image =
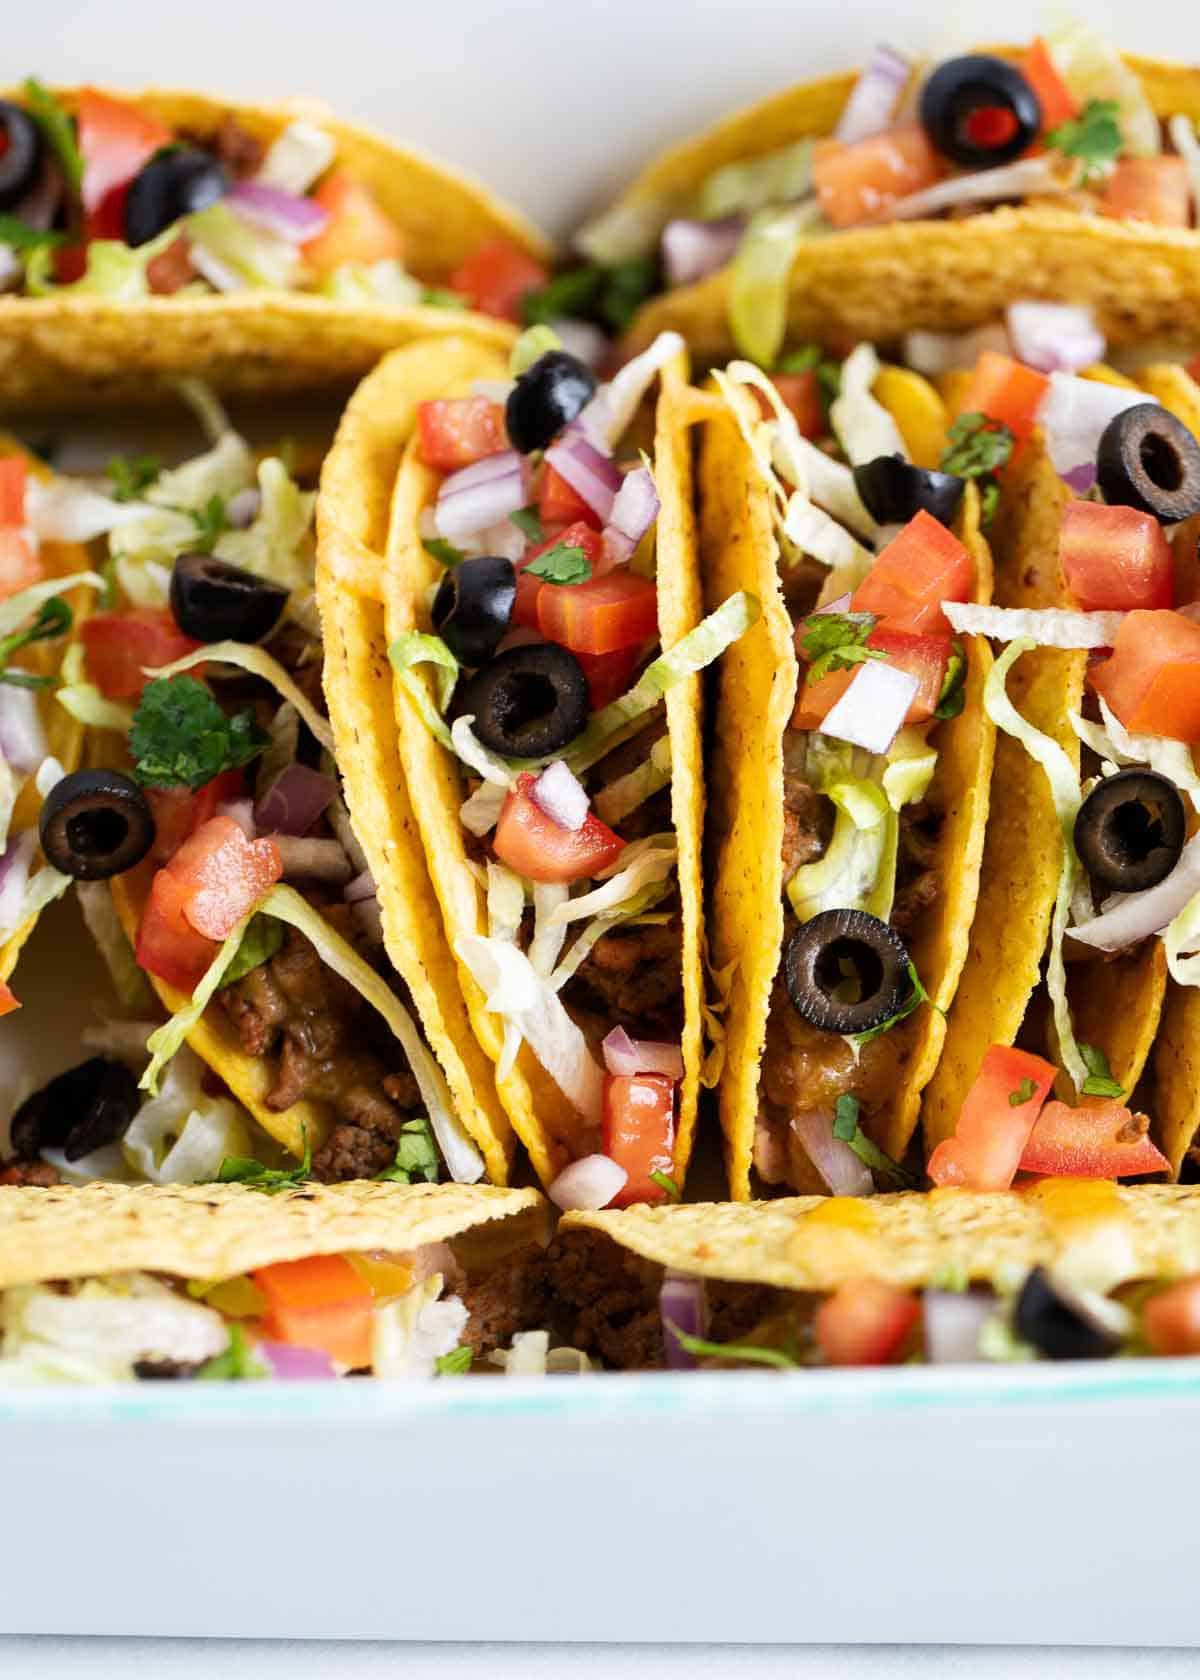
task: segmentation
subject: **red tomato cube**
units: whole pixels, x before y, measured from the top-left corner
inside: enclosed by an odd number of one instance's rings
[[[580,521],[599,532],[604,521],[554,468],[547,463],[543,468],[538,501],[539,516],[544,529],[554,526],[567,526]]]
[[[938,156],[920,123],[907,123],[847,145],[833,140],[818,142],[813,157],[812,178],[822,213],[837,228],[844,228],[876,217],[896,202],[934,183],[942,172]]]
[[[527,252],[508,240],[498,236],[479,247],[448,279],[448,287],[468,299],[474,308],[486,314],[517,323],[521,322],[521,301],[526,293],[544,286],[549,278],[546,269]]]
[[[654,582],[622,568],[577,585],[546,584],[538,598],[538,626],[543,636],[578,653],[602,655],[640,646],[657,634],[657,589]]]
[[[1131,611],[1121,625],[1111,657],[1089,670],[1088,680],[1130,732],[1165,736],[1191,743],[1200,742],[1200,627],[1172,611]]]
[[[324,275],[347,263],[371,264],[404,257],[404,240],[400,229],[387,213],[369,187],[345,168],[334,168],[324,179],[312,195],[312,201],[326,211],[328,218],[324,229],[301,246],[306,264],[317,273]]]
[[[622,1208],[636,1202],[656,1202],[664,1200],[667,1191],[653,1180],[653,1173],[672,1174],[675,1133],[675,1082],[664,1075],[643,1073],[630,1076],[604,1076],[603,1130],[603,1152],[624,1168],[628,1175],[627,1182],[609,1205]]]
[[[831,1366],[862,1366],[888,1364],[898,1357],[921,1315],[918,1298],[910,1292],[865,1276],[845,1282],[819,1306],[814,1318],[814,1331],[818,1347]]]
[[[1169,608],[1174,605],[1174,563],[1171,548],[1161,524],[1152,516],[1127,506],[1072,500],[1064,512],[1060,537],[1060,560],[1066,583],[1082,609],[1122,611]]]
[[[1170,1164],[1149,1138],[1149,1122],[1145,1115],[1135,1115],[1118,1099],[1091,1099],[1074,1108],[1060,1101],[1047,1102],[1039,1116],[1020,1160],[1021,1171],[1054,1176],[1117,1179],[1170,1171]]]
[[[963,1187],[978,1191],[1010,1189],[1039,1113],[1057,1074],[1053,1065],[1042,1058],[1015,1048],[993,1044],[987,1051],[960,1112],[954,1136],[939,1143],[931,1155],[927,1171],[934,1185]]]
[[[25,523],[25,502],[28,473],[28,463],[24,455],[15,454],[0,456],[0,528],[22,528]]]
[[[80,625],[80,635],[86,652],[88,673],[107,699],[128,700],[139,698],[147,681],[146,670],[162,667],[199,648],[202,644],[183,634],[168,607],[94,613]],[[199,666],[189,674],[201,678],[204,669]]]
[[[180,907],[190,925],[209,940],[223,941],[270,887],[282,877],[283,869],[279,848],[272,838],[249,840],[241,827],[229,816],[213,816],[184,841],[165,869],[186,888]]]
[[[123,238],[123,204],[128,185],[155,153],[176,139],[166,124],[133,105],[113,98],[87,87],[79,95],[76,112],[77,143],[83,166],[81,193],[87,238]]]
[[[1049,380],[1042,374],[1011,357],[989,350],[981,353],[960,402],[958,412],[962,414],[982,413],[990,419],[1005,424],[1011,431],[1018,447],[1033,433],[1038,411],[1049,387]]]
[[[420,403],[417,410],[420,458],[428,465],[446,472],[454,472],[486,457],[505,451],[508,447],[503,406],[480,396],[455,399],[439,399]]]
[[[501,810],[492,845],[498,858],[526,880],[559,883],[591,878],[617,858],[626,843],[590,811],[579,830],[567,830],[546,814],[531,796],[536,777],[527,772],[519,775]]]
[[[588,682],[589,702],[592,710],[597,711],[628,691],[633,684],[634,675],[641,661],[642,654],[640,646],[632,646],[609,653],[594,655],[583,653],[575,654]]]
[[[43,579],[44,568],[29,538],[24,531],[12,528],[0,528],[0,599],[7,599]]]
[[[219,950],[217,942],[203,936],[192,927],[184,915],[184,904],[188,895],[187,884],[164,868],[157,871],[140,921],[135,950],[137,964],[143,970],[186,994],[193,992]]]
[[[1154,1294],[1142,1309],[1142,1333],[1152,1353],[1161,1356],[1189,1356],[1200,1353],[1200,1277],[1181,1279]]]
[[[884,652],[890,663],[918,679],[919,685],[903,721],[908,725],[928,721],[938,706],[949,660],[950,642],[947,637],[918,635],[881,624],[867,638],[867,647]],[[845,690],[856,673],[855,669],[833,671],[813,684],[806,679],[800,689],[791,722],[793,729],[816,729]]]
[[[1191,191],[1188,167],[1182,156],[1162,155],[1153,157],[1120,159],[1107,182],[1101,201],[1102,214],[1125,220],[1143,221],[1163,226],[1188,227],[1191,221]]]
[[[886,621],[887,630],[948,638],[952,631],[941,610],[942,601],[967,601],[972,586],[972,563],[966,548],[951,531],[922,508],[877,558],[868,576],[851,597],[853,612],[869,612]]]
[[[1041,108],[1043,133],[1058,127],[1078,114],[1079,106],[1060,74],[1045,42],[1041,37],[1036,37],[1021,59],[1020,69],[1037,96]]]
[[[373,1296],[369,1285],[346,1259],[339,1255],[322,1255],[258,1268],[253,1279],[268,1303],[262,1326],[268,1338],[325,1351],[332,1359],[353,1370],[370,1366]]]

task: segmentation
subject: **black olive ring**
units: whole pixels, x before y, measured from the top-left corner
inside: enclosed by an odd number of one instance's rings
[[[1102,435],[1097,456],[1097,481],[1107,503],[1125,505],[1149,514],[1164,523],[1176,523],[1200,511],[1200,445],[1189,429],[1174,415],[1157,403],[1145,402],[1129,408],[1112,418]]]
[[[104,880],[131,869],[147,855],[155,839],[155,825],[145,794],[130,777],[110,769],[77,771],[62,778],[47,795],[40,814],[39,831],[43,851],[51,865],[77,880]]]
[[[1036,138],[1042,124],[1041,104],[1031,84],[1013,64],[986,54],[970,54],[945,61],[928,77],[920,97],[920,119],[936,150],[963,167],[977,168],[1001,165],[1019,157]],[[995,110],[1009,113],[1012,120],[1010,132],[990,143],[986,137],[975,138],[971,133],[971,119],[976,113]]]
[[[492,654],[508,629],[516,599],[516,572],[511,560],[498,556],[481,556],[468,558],[449,568],[438,587],[431,609],[432,624],[459,662],[473,668],[482,665]]]
[[[1108,1358],[1117,1351],[1121,1339],[1108,1326],[1104,1325],[1081,1303],[1073,1299],[1071,1293],[1055,1283],[1043,1267],[1037,1265],[1028,1275],[1016,1299],[1013,1318],[1014,1328],[1019,1338],[1051,1360]]]
[[[923,509],[945,526],[951,525],[958,511],[965,489],[965,479],[954,474],[914,466],[898,455],[885,455],[854,467],[853,476],[860,498],[873,519],[881,525],[906,524]]]
[[[523,454],[547,447],[559,433],[579,415],[597,390],[595,373],[581,360],[565,351],[551,351],[544,354],[519,376],[506,401],[506,431],[513,448]]]
[[[1082,803],[1075,822],[1074,841],[1077,854],[1092,880],[1111,891],[1134,892],[1153,887],[1165,879],[1177,865],[1186,839],[1186,812],[1179,790],[1169,779],[1153,771],[1131,768],[1101,780]]]
[[[790,1000],[802,1018],[821,1031],[848,1035],[870,1030],[895,1015],[904,1001],[909,984],[909,955],[903,943],[888,924],[864,911],[843,909],[822,912],[801,925],[789,941],[784,954],[784,975]],[[843,995],[855,990],[856,999]]]
[[[589,710],[587,681],[581,665],[572,653],[552,642],[509,647],[458,687],[453,701],[454,716],[474,715],[473,732],[486,748],[506,758],[542,758],[558,753],[584,730]]]
[[[44,148],[39,128],[26,110],[12,102],[0,100],[0,137],[3,141],[3,148],[0,152],[0,210],[12,210],[31,191],[37,180]]]
[[[11,1147],[19,1160],[36,1160],[44,1148],[60,1148],[71,1163],[114,1141],[125,1132],[139,1108],[141,1099],[135,1076],[121,1062],[97,1056],[63,1073],[26,1099],[14,1113],[10,1128]]]
[[[171,577],[169,597],[175,620],[184,634],[206,644],[227,640],[254,643],[266,638],[277,625],[287,605],[290,593],[285,587],[205,553],[187,553],[176,558]]]

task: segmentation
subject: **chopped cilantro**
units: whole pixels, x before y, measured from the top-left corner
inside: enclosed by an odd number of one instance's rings
[[[270,1195],[310,1180],[312,1176],[312,1162],[311,1147],[305,1138],[304,1156],[299,1165],[292,1169],[271,1168],[254,1158],[224,1157],[214,1183],[240,1183]]]
[[[978,481],[982,505],[982,522],[987,525],[994,516],[999,498],[998,473],[1009,463],[1015,443],[1014,435],[1007,425],[978,412],[959,415],[949,427],[947,446],[939,464],[940,470]]]
[[[862,1130],[859,1119],[860,1101],[852,1094],[844,1093],[836,1099],[833,1137],[847,1144],[868,1168],[899,1188],[914,1188],[916,1181],[913,1176],[889,1156]]]
[[[469,1373],[473,1360],[473,1351],[469,1346],[461,1345],[448,1353],[435,1359],[435,1370],[438,1375],[456,1375]]]
[[[41,641],[57,638],[70,631],[73,621],[73,613],[67,602],[61,597],[53,596],[42,603],[33,624],[0,639],[0,681],[12,686],[34,689],[52,686],[55,680],[52,676],[40,675],[11,666],[11,657],[22,648]]]
[[[908,965],[908,973],[912,988],[909,996],[893,1016],[876,1026],[854,1035],[848,1035],[852,1044],[859,1048],[890,1030],[912,1013],[923,1003],[932,1002],[918,975],[914,964],[910,961]]]
[[[235,1322],[229,1325],[229,1342],[226,1351],[208,1360],[195,1371],[195,1380],[264,1380],[269,1374],[265,1365],[255,1356],[241,1324]]]
[[[567,586],[577,585],[588,581],[591,576],[591,564],[583,548],[558,542],[555,546],[539,556],[524,568],[527,575],[532,575],[550,583]]]
[[[662,1171],[655,1171],[650,1174],[650,1180],[663,1190],[668,1200],[677,1203],[682,1199],[680,1188],[672,1176]]]
[[[113,498],[120,502],[134,501],[161,473],[161,463],[158,457],[148,454],[134,457],[115,456],[108,463],[105,470],[113,482]]]
[[[1009,1093],[1008,1101],[1010,1106],[1017,1107],[1023,1106],[1033,1099],[1036,1093],[1037,1087],[1032,1078],[1026,1077],[1020,1083],[1016,1089]]]
[[[454,566],[460,564],[465,557],[463,552],[445,539],[435,538],[422,538],[422,545],[428,554],[445,566]]]
[[[33,228],[12,214],[0,213],[0,242],[18,252],[29,252],[44,246],[57,247],[65,242],[66,235],[60,232]]]
[[[664,1320],[664,1327],[673,1334],[684,1351],[698,1357],[725,1359],[741,1363],[754,1363],[784,1370],[800,1369],[800,1363],[796,1358],[780,1350],[743,1343],[716,1343],[690,1334],[682,1330],[670,1320]]]
[[[1046,146],[1083,162],[1082,182],[1086,184],[1117,160],[1122,150],[1123,140],[1119,120],[1119,108],[1117,100],[1093,98],[1086,103],[1079,115],[1050,130],[1044,137]]]
[[[135,713],[130,738],[136,777],[144,785],[202,787],[224,771],[247,765],[270,745],[270,736],[256,724],[249,710],[228,717],[202,682],[187,675],[147,682]]]
[[[596,265],[585,265],[557,275],[543,287],[525,293],[521,300],[522,319],[526,325],[548,324],[565,317],[583,318],[593,310],[602,284],[604,271]]]
[[[654,292],[657,276],[657,263],[653,255],[631,259],[602,271],[602,281],[598,304],[599,324],[615,332],[623,332],[629,327],[638,308]]]
[[[882,650],[866,648],[865,644],[877,621],[875,615],[868,613],[815,613],[804,620],[803,651],[809,662],[807,681],[815,683],[832,671],[847,669],[871,659],[881,660],[887,657]]]
[[[431,1183],[437,1182],[441,1164],[429,1119],[422,1116],[406,1122],[401,1128],[394,1164],[375,1176],[378,1181],[408,1184],[419,1180]]]
[[[1125,1088],[1114,1078],[1105,1053],[1097,1047],[1082,1042],[1078,1045],[1088,1076],[1081,1089],[1082,1095],[1118,1098],[1125,1094]]]
[[[119,596],[117,576],[117,556],[110,554],[101,564],[98,569],[104,581],[104,585],[99,597],[100,610],[109,611],[117,608]]]
[[[823,410],[827,419],[831,403],[839,397],[841,386],[841,365],[835,360],[826,357],[819,345],[808,344],[784,355],[776,365],[775,371],[784,374],[796,374],[810,371],[814,373]]]
[[[257,913],[246,927],[236,954],[222,976],[219,989],[223,990],[272,958],[280,949],[284,940],[284,925],[277,918]]]
[[[196,552],[211,553],[218,538],[227,527],[227,514],[225,498],[214,494],[202,508],[186,510],[197,526]]]
[[[537,545],[545,541],[545,534],[537,507],[532,504],[509,515],[510,522],[526,536],[528,540]]]
[[[421,290],[419,302],[422,306],[460,310],[467,310],[470,306],[469,300],[461,294],[442,287],[425,287]]]
[[[933,713],[935,719],[944,721],[960,715],[964,707],[965,694],[966,661],[960,643],[954,642],[951,646],[946,672],[939,696],[938,704]]]
[[[59,162],[73,195],[78,196],[83,180],[83,161],[77,142],[74,124],[54,95],[33,77],[25,81],[23,92],[30,113]]]
[[[590,320],[612,331],[621,332],[630,324],[637,309],[654,290],[657,274],[657,261],[651,256],[634,258],[610,267],[593,264],[582,265],[555,276],[544,286],[525,293],[521,300],[522,318],[526,325],[549,324],[564,317]]]

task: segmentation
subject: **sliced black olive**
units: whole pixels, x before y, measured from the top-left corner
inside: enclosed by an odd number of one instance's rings
[[[876,1027],[897,1013],[907,994],[909,954],[889,924],[861,910],[833,910],[822,912],[800,926],[787,945],[784,958],[785,981],[792,1004],[804,1019],[821,1031],[851,1035]]]
[[[584,408],[596,391],[596,375],[584,362],[564,351],[550,351],[543,355],[519,376],[506,404],[506,428],[513,448],[524,454],[546,447]]]
[[[261,641],[275,628],[287,604],[289,593],[287,588],[201,552],[182,555],[175,561],[170,584],[170,605],[180,629],[187,635],[207,644],[228,639],[249,643]]]
[[[991,55],[973,54],[944,61],[929,77],[920,96],[920,119],[934,147],[952,161],[970,169],[1004,164],[1020,156],[1036,138],[1042,122],[1041,104],[1029,81],[1013,65]]]
[[[1044,1268],[1038,1266],[1031,1271],[1017,1297],[1014,1310],[1014,1327],[1018,1336],[1051,1360],[1104,1358],[1115,1354],[1120,1344],[1120,1338],[1060,1285],[1054,1283]]]
[[[496,555],[467,558],[446,571],[434,599],[431,614],[434,627],[458,660],[468,667],[478,667],[490,658],[509,626],[516,597],[516,574],[512,561]]]
[[[19,1159],[35,1160],[44,1148],[61,1148],[68,1161],[76,1161],[122,1136],[139,1109],[141,1100],[135,1077],[123,1063],[97,1055],[58,1076],[25,1100],[14,1114],[10,1129],[12,1148]]]
[[[881,525],[906,524],[922,509],[948,527],[954,521],[965,490],[965,480],[954,474],[916,467],[897,455],[887,455],[854,467],[853,475],[861,500],[873,518]]]
[[[554,643],[524,645],[507,649],[458,687],[452,707],[456,716],[474,715],[473,731],[486,748],[505,757],[539,758],[555,754],[582,732],[588,717],[588,689],[583,669],[573,654]]]
[[[0,102],[0,210],[11,210],[33,187],[37,178],[42,157],[43,147],[40,131],[28,113],[19,106],[7,101]]]
[[[1107,503],[1131,506],[1166,523],[1176,523],[1200,511],[1200,444],[1184,424],[1160,404],[1147,402],[1129,408],[1111,419],[1102,436],[1097,457],[1097,481]]]
[[[1175,784],[1158,773],[1134,768],[1123,770],[1100,781],[1084,801],[1075,821],[1074,844],[1079,858],[1094,882],[1113,891],[1132,892],[1152,887],[1163,881],[1177,864],[1186,839],[1186,815],[1183,800]]]
[[[127,243],[136,247],[147,243],[184,216],[198,212],[215,203],[230,190],[230,178],[222,166],[207,152],[181,147],[171,147],[157,152],[134,178],[129,188],[124,207],[124,230]]]
[[[78,880],[103,880],[131,869],[145,857],[155,839],[155,825],[145,795],[133,780],[120,772],[102,769],[78,771],[62,778],[45,798],[39,820],[41,845],[51,865]]]

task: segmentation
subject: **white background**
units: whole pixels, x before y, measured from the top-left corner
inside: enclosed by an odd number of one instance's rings
[[[232,96],[318,94],[349,114],[484,177],[553,233],[565,233],[657,148],[702,126],[718,114],[785,83],[855,63],[880,35],[910,49],[944,53],[978,41],[1024,39],[1045,21],[1033,0],[962,0],[953,7],[888,0],[561,0],[425,0],[256,3],[252,0],[7,0],[3,8],[8,79],[34,73],[51,82],[91,81],[105,86],[198,85]],[[434,1673],[439,1676],[573,1675],[709,1675],[787,1670],[800,1677],[835,1672],[854,1679],[884,1675],[1055,1675],[1183,1674],[1196,1666],[1188,1654],[939,1652],[712,1649],[577,1649],[320,1647],[0,1639],[0,1673],[16,1677],[156,1675],[343,1676]],[[1193,0],[1096,0],[1086,10],[1095,24],[1134,51],[1200,58],[1200,14]]]

